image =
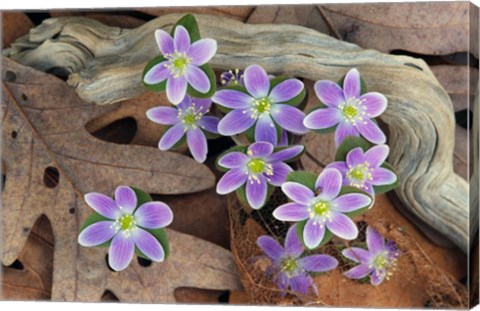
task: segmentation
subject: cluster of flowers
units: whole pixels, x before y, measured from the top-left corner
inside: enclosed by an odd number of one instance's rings
[[[385,136],[374,119],[384,112],[387,106],[386,96],[376,92],[367,92],[357,69],[350,70],[339,84],[326,80],[316,81],[314,88],[321,105],[306,115],[301,111],[306,92],[303,83],[299,79],[269,76],[263,68],[257,65],[248,66],[245,70],[232,70],[221,74],[222,89],[217,90],[215,75],[208,63],[216,53],[216,40],[202,39],[193,15],[185,15],[174,27],[170,34],[162,30],[156,30],[155,36],[161,55],[151,60],[144,69],[143,82],[148,90],[165,92],[173,107],[159,106],[146,111],[151,121],[168,126],[159,143],[159,150],[170,150],[186,141],[193,158],[199,162],[205,162],[208,153],[207,138],[243,135],[250,143],[232,148],[218,158],[217,167],[225,173],[217,185],[217,194],[236,192],[240,200],[254,209],[261,209],[266,203],[276,186],[292,201],[275,208],[272,216],[281,221],[294,223],[287,232],[284,248],[273,237],[261,236],[257,243],[270,259],[271,265],[267,272],[282,291],[289,290],[303,294],[315,288],[311,274],[328,271],[338,266],[337,259],[327,255],[303,255],[326,244],[334,235],[346,240],[352,240],[358,237],[358,229],[351,217],[367,210],[373,206],[375,194],[393,189],[398,183],[396,174],[385,161],[389,152]],[[173,216],[169,207],[160,202],[133,203],[132,191],[128,194],[125,186],[116,196],[114,201],[98,194],[86,196],[87,203],[99,214],[109,219],[86,225],[79,238],[80,244],[86,246],[100,245],[110,241],[110,264],[115,269],[125,268],[135,252],[155,261],[163,261],[165,244],[152,230],[158,230],[172,222]],[[387,278],[398,257],[398,250],[393,243],[386,243],[376,230],[368,226],[367,235],[368,250],[351,247],[342,251],[344,256],[360,264],[345,273],[348,278],[360,279],[370,275],[371,283],[377,285]],[[299,158],[305,149],[303,145],[288,145],[293,136],[305,134],[311,130],[321,133],[335,131],[336,161],[328,165],[319,176],[304,172],[297,172],[288,164]],[[212,101],[223,115],[221,119],[211,113]]]

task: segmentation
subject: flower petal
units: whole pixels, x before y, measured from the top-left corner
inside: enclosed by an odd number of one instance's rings
[[[334,205],[334,209],[339,212],[346,213],[352,212],[357,210],[368,206],[372,203],[372,199],[371,199],[366,195],[359,193],[349,193],[341,196],[337,198],[332,202]]]
[[[386,110],[387,106],[387,98],[382,94],[375,92],[369,92],[359,97],[360,100],[366,108],[366,112],[368,117],[370,118],[374,118],[379,116],[380,115]]]
[[[367,140],[373,143],[378,145],[383,144],[386,142],[386,137],[382,130],[378,127],[378,125],[371,120],[369,119],[364,119],[363,122],[356,123],[356,125],[355,126],[359,133],[363,135]]]
[[[360,97],[361,88],[361,84],[360,75],[359,71],[355,68],[353,68],[347,73],[344,80],[343,87],[345,99],[356,98]]]
[[[300,256],[304,251],[303,245],[299,238],[297,233],[296,230],[296,224],[290,227],[287,232],[285,240],[285,250],[288,254],[294,258],[296,258]]]
[[[353,247],[349,247],[351,248],[347,248],[342,251],[342,255],[351,260],[358,263],[369,263],[372,257],[370,253],[366,250],[361,248]]]
[[[79,244],[85,247],[90,247],[99,245],[104,243],[110,240],[117,232],[113,227],[114,221],[100,221],[90,225],[80,232],[78,239]]]
[[[173,39],[170,34],[165,31],[161,29],[157,29],[155,32],[155,39],[160,51],[164,56],[168,54],[173,54],[174,52],[174,44]]]
[[[309,289],[313,284],[313,280],[310,276],[306,274],[301,273],[289,279],[290,289],[295,292],[306,295],[308,293]]]
[[[249,158],[243,153],[239,152],[230,152],[225,155],[221,158],[219,159],[218,164],[223,167],[228,169],[237,168],[243,167],[247,162]]]
[[[267,157],[266,160],[272,163],[275,162],[286,162],[294,158],[302,153],[304,149],[304,145],[296,145],[294,146],[288,147],[280,150]]]
[[[182,123],[178,123],[166,131],[159,142],[159,149],[163,151],[170,149],[173,146],[182,138],[185,133],[185,128],[183,124]]]
[[[306,224],[304,230],[303,235],[305,244],[309,249],[313,249],[316,248],[320,244],[324,237],[325,233],[325,226],[318,224],[320,223],[315,223],[315,219],[309,219]]]
[[[209,91],[210,87],[210,82],[208,77],[206,73],[198,67],[194,65],[188,65],[187,69],[185,72],[185,76],[186,80],[193,88],[201,93],[206,93]]]
[[[366,162],[368,162],[370,167],[378,167],[384,163],[389,154],[389,147],[386,145],[378,145],[371,148],[365,152],[365,154],[364,158]]]
[[[121,216],[122,214],[121,210],[120,210],[115,201],[111,198],[105,195],[99,193],[95,193],[87,193],[84,197],[87,204],[99,214],[107,218],[111,219],[115,219]]]
[[[244,74],[244,83],[247,90],[252,96],[256,99],[266,98],[268,95],[270,86],[270,82],[267,74],[263,68],[257,65],[250,65],[245,69]]]
[[[257,240],[257,244],[263,251],[266,254],[272,259],[275,261],[279,259],[285,252],[283,248],[279,243],[278,241],[273,238],[269,236],[263,235],[264,236],[260,236]]]
[[[168,63],[168,61],[164,61],[160,63],[155,65],[151,68],[149,70],[145,75],[143,79],[144,83],[151,85],[157,84],[162,82],[166,79],[171,76],[171,72],[166,66]]]
[[[126,236],[124,233],[120,232],[119,234],[115,235],[110,246],[108,259],[110,267],[114,270],[119,271],[124,270],[128,266],[132,259],[134,254],[134,243],[132,238]]]
[[[248,176],[243,169],[237,168],[239,169],[233,169],[224,174],[218,183],[216,189],[217,193],[223,195],[232,192],[236,190],[246,182]]]
[[[189,109],[192,105],[192,98],[188,95],[186,95],[181,101],[180,103],[176,105],[176,108],[179,110],[184,110],[182,111]]]
[[[202,118],[197,124],[204,130],[211,133],[218,134],[218,128],[219,118],[212,116],[203,116]]]
[[[126,186],[120,186],[116,188],[115,195],[115,199],[116,203],[120,209],[122,209],[124,213],[132,214],[136,208],[137,206],[137,197],[135,193],[130,187]]]
[[[360,147],[356,147],[348,152],[346,158],[346,162],[349,167],[351,166],[354,167],[360,164],[364,164],[365,160],[363,149]]]
[[[197,162],[202,163],[206,160],[208,150],[207,141],[205,136],[201,129],[197,127],[197,128],[193,129],[193,128],[187,130],[187,142],[191,153],[193,157]]]
[[[309,204],[310,202],[314,197],[314,192],[306,186],[299,183],[293,182],[285,182],[281,187],[282,190],[288,198],[295,202],[302,204]]]
[[[341,189],[342,183],[342,177],[341,173],[337,170],[333,168],[325,168],[318,177],[316,181],[315,187],[316,191],[320,189],[320,198],[326,201],[330,201],[337,197]]]
[[[146,113],[147,118],[153,122],[165,125],[171,125],[175,124],[179,121],[178,118],[178,110],[174,108],[170,107],[158,106],[160,107],[155,107],[148,110]]]
[[[290,105],[282,104],[274,104],[271,110],[271,115],[276,122],[284,129],[290,132],[297,134],[304,134],[309,131],[304,125],[305,114],[299,109]]]
[[[196,110],[197,111],[203,113],[201,114],[205,114],[209,112],[212,104],[212,102],[211,98],[192,98],[192,105],[194,105]]]
[[[314,89],[317,96],[323,104],[334,108],[346,102],[345,100],[343,91],[339,85],[331,81],[325,80],[319,80],[314,85]]]
[[[186,53],[189,51],[190,47],[190,37],[188,32],[184,26],[180,25],[178,25],[175,29],[174,36],[173,41],[174,39],[174,47],[176,52],[182,53]]]
[[[351,136],[357,137],[360,136],[360,135],[357,129],[350,123],[344,122],[340,122],[335,132],[335,143],[337,147],[341,144],[346,137]]]
[[[383,252],[385,249],[385,241],[384,239],[377,230],[370,226],[368,226],[366,230],[366,238],[367,246],[371,254],[376,254],[379,252]]]
[[[252,97],[242,92],[234,90],[218,90],[212,98],[213,101],[222,106],[233,109],[248,109],[252,106],[253,102]]]
[[[168,100],[174,105],[178,104],[185,98],[186,94],[187,86],[187,82],[186,80],[183,76],[181,77],[176,78],[172,76],[168,78],[166,86],[166,92]]]
[[[318,109],[313,111],[304,118],[304,124],[307,128],[312,129],[326,129],[334,126],[338,124],[342,119],[342,113],[339,109],[335,108],[324,108]]]
[[[225,116],[221,119],[218,125],[218,129],[219,133],[225,136],[231,136],[237,134],[243,133],[255,124],[256,120],[250,117],[249,113],[245,113],[241,110],[234,110],[230,112]]]
[[[397,179],[396,175],[391,171],[387,169],[380,167],[378,167],[373,169],[372,173],[372,177],[373,179],[369,182],[373,185],[389,185],[394,183]]]
[[[276,163],[271,163],[272,167],[273,175],[267,176],[268,177],[268,181],[271,185],[279,187],[285,182],[288,174],[294,170],[288,165],[282,162],[278,162]]]
[[[145,230],[141,229],[142,228],[137,228],[132,235],[132,237],[136,247],[146,256],[153,261],[158,262],[163,262],[165,255],[164,250],[162,246],[158,240],[151,234]]]
[[[255,141],[260,142],[268,142],[276,146],[278,140],[277,131],[276,127],[271,118],[268,114],[262,114],[258,119],[255,128]]]
[[[359,265],[349,270],[344,273],[345,276],[351,279],[361,279],[367,276],[367,275],[373,270],[369,268],[368,265],[362,264]]]
[[[253,209],[260,209],[265,203],[267,195],[267,188],[268,188],[266,179],[261,175],[258,176],[258,181],[254,180],[247,182],[246,187],[246,197],[249,204]]]
[[[343,239],[347,240],[351,240],[355,239],[358,235],[358,229],[355,224],[350,218],[345,215],[341,213],[331,211],[331,221],[326,222],[327,228],[335,235]]]
[[[288,141],[288,135],[287,131],[282,129],[279,142],[279,143],[276,145],[280,147],[281,146],[287,146],[289,142]]]
[[[384,279],[386,275],[385,273],[378,273],[376,269],[372,274],[371,277],[371,283],[372,285],[377,286],[381,284]]]
[[[343,180],[344,178],[344,183],[343,183],[345,186],[345,176],[348,170],[348,168],[346,162],[342,161],[335,161],[337,162],[333,162],[327,165],[326,168],[330,168],[337,169],[342,175]]]
[[[296,79],[287,79],[274,87],[270,92],[269,97],[273,103],[278,103],[285,102],[290,100],[299,95],[304,88],[304,84],[300,80]]]
[[[301,221],[309,218],[309,214],[308,207],[304,205],[296,203],[286,203],[276,208],[273,212],[273,216],[277,219],[283,221]]]
[[[334,257],[327,255],[313,255],[307,256],[302,258],[298,261],[301,267],[307,271],[312,272],[325,272],[334,269],[338,266],[338,261]]]
[[[171,224],[173,220],[173,213],[169,206],[162,202],[156,201],[150,201],[152,202],[147,202],[141,205],[134,214],[135,222],[136,220],[137,225],[149,229],[153,229],[162,228],[167,226]]]
[[[272,154],[274,147],[275,146],[268,142],[260,141],[261,142],[256,142],[250,145],[248,148],[247,154],[251,157],[266,157]]]
[[[201,39],[191,44],[188,55],[192,60],[192,64],[200,66],[208,62],[215,54],[217,50],[217,44],[216,40],[208,38],[204,38],[206,39]]]

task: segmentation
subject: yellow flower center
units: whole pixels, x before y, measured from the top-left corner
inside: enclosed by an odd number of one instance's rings
[[[195,116],[196,115],[190,114],[184,116],[184,120],[186,124],[191,125],[195,124],[195,123],[197,120]]]
[[[287,259],[282,262],[282,270],[286,272],[293,272],[297,268],[297,264],[295,260],[293,259]]]
[[[343,108],[343,112],[345,116],[346,117],[351,119],[356,117],[358,113],[358,109],[354,106],[352,105],[348,105]]]
[[[257,174],[262,173],[265,169],[265,161],[264,161],[260,159],[252,159],[248,164],[248,166],[251,172],[255,174]]]
[[[349,167],[349,169],[346,174],[346,176],[349,181],[351,186],[361,189],[366,188],[365,184],[367,181],[371,181],[373,178],[371,173],[373,169],[371,169],[368,162],[364,162],[364,163],[358,165],[354,167]]]
[[[376,268],[381,270],[382,269],[386,268],[388,264],[388,260],[386,258],[384,254],[379,254],[373,261],[373,263]]]
[[[327,202],[319,201],[321,202],[317,202],[313,207],[313,211],[316,215],[321,216],[322,216],[326,215],[329,211],[329,205]]]
[[[133,226],[135,223],[134,218],[132,215],[126,214],[128,215],[124,215],[117,221],[119,221],[121,230],[126,231],[130,230]]]
[[[181,70],[185,68],[187,64],[187,60],[183,58],[178,58],[173,61],[173,63],[174,67]]]
[[[258,113],[258,114],[268,112],[270,111],[271,105],[270,101],[266,98],[262,98],[254,101],[254,105]]]
[[[169,62],[165,65],[167,69],[169,69],[172,74],[174,78],[177,78],[184,75],[188,65],[191,63],[192,59],[188,57],[186,53],[182,53],[175,51],[176,52],[172,54],[168,54],[164,55],[168,61]]]

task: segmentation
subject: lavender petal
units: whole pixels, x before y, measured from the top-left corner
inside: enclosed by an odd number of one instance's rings
[[[313,249],[319,246],[319,245],[323,239],[325,234],[325,226],[318,223],[315,223],[315,219],[309,219],[306,224],[304,230],[303,235],[305,244],[309,249]]]
[[[288,174],[294,170],[288,165],[282,162],[277,162],[272,164],[273,175],[267,176],[268,177],[268,181],[271,185],[279,187],[285,182]]]
[[[372,200],[366,195],[358,193],[349,193],[341,196],[335,199],[332,203],[334,206],[334,210],[339,212],[346,213],[352,212],[368,206],[372,203]]]
[[[259,157],[263,158],[264,157],[268,157],[272,153],[274,149],[274,145],[268,142],[260,141],[252,144],[248,147],[248,151],[247,152],[250,157]]]
[[[201,129],[197,127],[196,129],[191,128],[187,130],[187,142],[191,153],[193,157],[197,162],[202,163],[206,160],[207,155],[208,151],[207,141],[205,136]]]
[[[160,150],[164,151],[169,149],[175,145],[183,136],[185,133],[185,129],[183,124],[179,123],[172,127],[167,130],[163,135],[160,141],[158,146]]]
[[[359,97],[360,96],[361,88],[361,83],[359,71],[357,69],[353,68],[346,75],[344,81],[343,87],[345,99],[354,99]]]
[[[369,92],[359,97],[359,99],[363,104],[366,108],[367,115],[369,118],[373,118],[377,117],[383,113],[386,110],[387,106],[387,98],[382,94],[375,92]]]
[[[296,157],[302,153],[304,149],[304,145],[296,145],[294,146],[288,147],[275,152],[266,158],[267,161],[272,163],[275,162],[283,162],[288,161]]]
[[[302,294],[306,295],[308,293],[309,289],[313,284],[313,279],[308,275],[302,273],[293,277],[289,280],[290,288],[293,291]]]
[[[371,148],[365,152],[365,154],[364,158],[366,162],[368,162],[370,167],[378,167],[384,163],[389,154],[389,147],[386,145],[378,145]]]
[[[349,247],[351,248],[347,248],[342,251],[342,255],[351,260],[358,263],[369,263],[372,257],[370,253],[366,250],[361,248],[353,247]]]
[[[115,201],[111,198],[105,195],[98,193],[87,193],[84,197],[87,204],[99,214],[107,218],[111,219],[115,219],[121,216],[122,214],[121,210],[120,210]]]
[[[186,96],[187,84],[186,78],[182,76],[177,78],[170,76],[167,81],[166,88],[166,92],[168,100],[174,105],[176,105],[180,103],[185,97]]]
[[[115,235],[110,246],[108,259],[110,267],[115,271],[119,271],[124,270],[128,266],[132,259],[134,254],[134,243],[132,238],[127,237],[124,233],[120,232],[119,234]]]
[[[217,43],[215,40],[208,38],[204,39],[201,39],[191,44],[190,48],[187,54],[192,60],[192,64],[200,66],[208,62],[215,54],[217,50]]]
[[[369,268],[368,265],[362,264],[359,265],[349,270],[344,273],[345,276],[351,279],[361,279],[365,277],[370,273],[372,269]]]
[[[341,213],[332,211],[330,220],[326,224],[327,228],[335,235],[343,239],[347,240],[351,240],[355,239],[358,235],[358,229],[355,224],[350,218],[345,215]]]
[[[305,114],[299,109],[290,105],[284,104],[275,104],[271,110],[271,115],[274,120],[284,129],[290,132],[297,134],[304,134],[309,131],[304,125]]]
[[[376,286],[380,285],[383,281],[386,275],[385,273],[379,273],[378,269],[377,271],[376,269],[371,275],[371,284],[375,286]]]
[[[258,181],[254,180],[247,182],[246,187],[246,197],[249,204],[253,209],[259,209],[265,204],[267,193],[267,182],[263,176],[259,174]]]
[[[258,118],[255,129],[255,141],[260,142],[268,142],[276,146],[278,140],[277,131],[276,127],[271,118],[268,114],[263,114]]]
[[[334,257],[327,255],[310,255],[312,256],[307,256],[297,260],[301,267],[307,271],[312,272],[325,272],[334,269],[338,266],[338,261]]]
[[[326,80],[317,81],[314,85],[314,89],[317,96],[322,103],[330,107],[335,108],[340,105],[345,103],[345,99],[343,91],[338,84],[331,81]]]
[[[208,77],[205,72],[198,67],[194,65],[188,65],[186,70],[185,72],[185,76],[186,80],[193,88],[201,93],[207,93],[209,90],[211,85]]]
[[[80,232],[78,239],[79,244],[85,247],[90,247],[99,245],[104,243],[110,240],[117,232],[113,227],[114,221],[99,221],[87,227]]]
[[[275,261],[282,257],[285,252],[281,245],[278,242],[278,241],[273,238],[269,236],[263,235],[264,236],[260,236],[257,240],[257,244],[263,251],[268,256]]]
[[[164,56],[168,54],[173,54],[174,52],[174,46],[173,39],[170,35],[170,34],[165,31],[161,29],[157,29],[155,32],[155,39],[160,51]]]
[[[346,158],[346,162],[349,167],[354,167],[360,164],[364,164],[365,160],[364,154],[362,148],[360,147],[356,147],[348,152]]]
[[[316,180],[315,189],[318,190],[320,189],[320,193],[319,197],[323,200],[330,201],[337,197],[341,189],[342,183],[342,177],[341,173],[337,170],[333,168],[325,168]]]
[[[364,119],[363,122],[359,122],[355,126],[359,133],[363,135],[367,140],[373,143],[378,145],[383,144],[386,142],[386,137],[382,130],[373,121],[369,119]]]
[[[310,202],[314,197],[314,193],[312,190],[305,186],[301,184],[294,182],[285,182],[281,187],[282,191],[288,196],[287,197],[295,202],[306,205],[308,205]]]
[[[303,83],[297,79],[287,79],[274,87],[271,91],[269,97],[274,103],[279,103],[288,101],[292,99],[300,94],[304,87]]]
[[[198,126],[199,126],[204,130],[211,133],[218,134],[218,128],[219,118],[212,116],[205,116],[198,122]]]
[[[182,53],[186,53],[189,51],[190,47],[190,37],[188,32],[184,26],[178,25],[175,29],[174,36],[173,41],[174,39],[174,47],[176,52]]]
[[[249,109],[253,103],[253,98],[248,95],[242,92],[234,90],[218,90],[212,98],[213,101],[222,106],[233,109]]]
[[[356,137],[360,136],[360,135],[357,129],[350,123],[344,122],[340,122],[335,132],[335,143],[338,148],[345,138],[351,136]]]
[[[166,125],[172,125],[178,123],[178,110],[174,108],[170,107],[159,106],[161,107],[156,107],[149,109],[146,113],[148,119],[156,123]]]
[[[330,128],[338,124],[342,121],[342,113],[339,109],[335,108],[324,108],[318,109],[313,111],[304,118],[304,124],[307,128],[312,129],[325,129]]]
[[[243,169],[237,168],[239,169],[233,169],[224,174],[218,183],[216,189],[217,193],[223,195],[234,191],[244,184],[247,180],[248,176]]]
[[[146,256],[153,261],[158,262],[163,262],[165,255],[163,247],[155,237],[147,231],[140,228],[136,228],[138,229],[132,234],[132,238],[134,242],[136,247]]]
[[[133,213],[137,206],[137,197],[135,193],[130,187],[126,186],[120,186],[116,188],[115,195],[115,199],[117,206],[121,209],[126,213],[131,214]]]
[[[274,210],[273,213],[274,218],[283,221],[301,221],[309,218],[309,214],[308,207],[304,205],[297,203],[288,203],[281,205]]]
[[[221,158],[219,159],[218,164],[223,167],[228,169],[244,167],[246,164],[249,158],[243,153],[239,152],[230,152],[225,155]]]
[[[298,258],[304,251],[303,245],[298,236],[296,230],[296,224],[290,227],[287,232],[285,240],[285,249],[286,253],[294,258]]]
[[[376,254],[385,250],[385,241],[384,239],[377,230],[370,226],[368,226],[366,232],[366,238],[367,246],[371,254]]]
[[[151,85],[157,84],[162,82],[171,76],[171,71],[165,66],[170,62],[166,61],[165,61],[155,65],[151,68],[149,70],[145,75],[143,79],[144,83]]]
[[[249,129],[250,127],[254,125],[256,120],[250,117],[249,113],[245,113],[241,110],[234,110],[230,112],[225,116],[221,119],[218,125],[218,130],[220,134],[226,136],[230,136],[242,133]]]
[[[255,99],[259,99],[266,98],[268,95],[270,86],[270,82],[267,74],[263,68],[257,65],[251,65],[246,68],[244,74],[244,80],[245,86],[247,90]]]
[[[137,210],[134,215],[135,220],[138,226],[148,229],[156,229],[165,227],[171,224],[173,220],[173,213],[169,206],[162,202],[156,201],[148,202],[141,205]]]
[[[330,168],[338,170],[341,174],[344,182],[343,183],[345,186],[345,179],[348,168],[346,162],[342,161],[335,161],[337,162],[333,162],[327,165],[326,168]]]
[[[380,167],[378,167],[373,169],[372,173],[372,177],[373,179],[369,182],[373,185],[377,185],[375,186],[382,185],[389,185],[394,183],[397,179],[396,175],[391,171],[387,169]]]

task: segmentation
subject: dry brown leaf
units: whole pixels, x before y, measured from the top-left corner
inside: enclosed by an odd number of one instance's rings
[[[5,12],[1,13],[2,27],[2,37],[3,47],[6,48],[19,37],[27,34],[29,30],[33,25],[33,24],[24,12]]]
[[[240,290],[236,269],[230,253],[224,249],[206,241],[167,229],[172,253],[166,262],[145,268],[133,263],[124,271],[115,274],[108,269],[105,261],[106,249],[78,247],[77,240],[79,226],[91,211],[83,201],[83,194],[92,191],[110,194],[120,184],[136,186],[149,193],[168,194],[192,193],[211,188],[216,179],[208,168],[188,157],[171,152],[160,152],[157,148],[109,143],[96,139],[87,132],[84,125],[90,120],[117,107],[101,107],[83,102],[64,82],[52,76],[4,59],[2,68],[3,90],[2,108],[3,158],[6,168],[6,180],[2,199],[3,213],[4,243],[2,247],[2,262],[8,266],[18,257],[25,244],[29,229],[40,215],[44,214],[51,222],[55,241],[52,299],[67,301],[99,301],[106,290],[110,290],[120,301],[153,302],[174,302],[174,289],[181,286],[215,289]]]
[[[156,16],[160,16],[173,13],[180,13],[203,14],[221,16],[230,18],[241,21],[245,21],[251,13],[255,6],[210,6],[200,7],[196,7],[156,7],[158,8],[150,7],[138,8],[135,10],[145,13]]]
[[[76,16],[82,16],[90,18],[98,21],[106,25],[124,28],[135,28],[145,23],[145,21],[141,19],[134,17],[126,15],[120,11],[82,11],[60,10],[52,10],[49,14],[53,17]]]
[[[182,287],[175,290],[175,296],[178,303],[211,304],[219,304],[222,297],[227,291],[215,290],[202,289],[196,288]]]

